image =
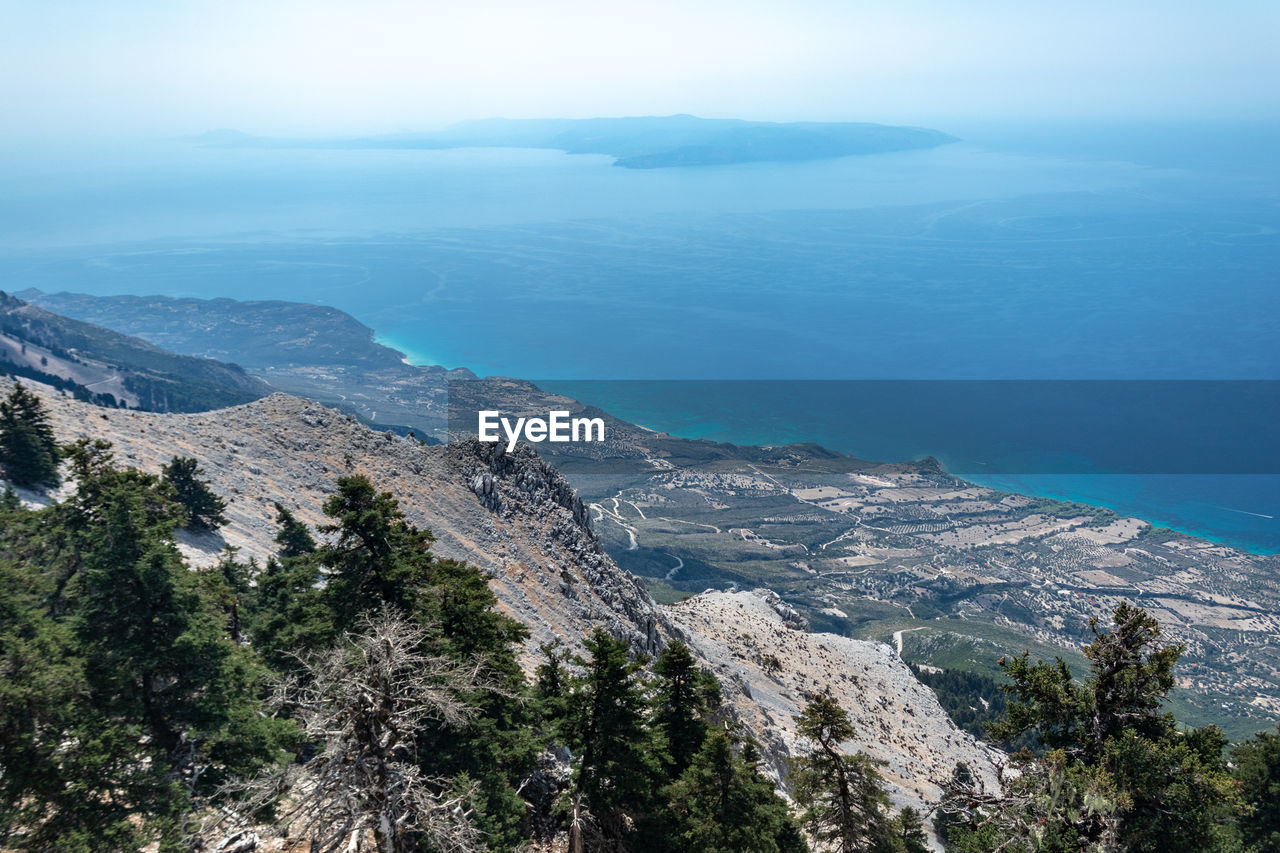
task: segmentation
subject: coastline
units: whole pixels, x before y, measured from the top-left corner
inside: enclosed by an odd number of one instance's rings
[[[1007,476],[972,474],[950,474],[953,477],[982,487],[1034,497],[1070,501],[1111,510],[1122,516],[1136,518],[1150,525],[1252,554],[1265,556],[1280,553],[1280,544],[1272,544],[1277,536],[1255,527],[1256,532],[1233,533],[1228,527],[1216,528],[1179,513],[1180,505],[1171,500],[1161,501],[1158,495],[1141,497],[1142,485],[1162,484],[1164,478],[1179,475],[1143,474],[1059,475],[1057,484],[1032,484],[1027,479],[1043,479],[1055,475]],[[764,434],[734,429],[731,421],[718,416],[713,425],[704,423],[694,428],[682,428],[681,418],[665,418],[676,422],[665,424],[662,411],[637,411],[634,406],[614,406],[606,402],[579,400],[591,403],[631,423],[643,421],[648,429],[691,440],[706,439],[744,446],[778,446],[805,442],[807,438],[783,427],[783,432]],[[896,461],[881,454],[866,454],[819,439],[813,439],[813,444],[873,462]],[[1186,499],[1186,508],[1198,507],[1208,512],[1215,511],[1215,503],[1193,496]],[[1253,516],[1268,522],[1274,522],[1264,514],[1217,505],[1217,511]],[[918,451],[897,461],[933,456],[936,460],[945,458],[945,451]],[[1109,484],[1111,490],[1132,494],[1133,499],[1103,494]],[[1089,481],[1087,477],[1110,477],[1114,480],[1108,484],[1099,479]],[[1078,487],[1091,483],[1099,487],[1091,490]],[[571,393],[567,390],[556,389],[556,393]],[[555,381],[546,385],[554,389]]]
[[[1182,521],[1177,521],[1159,517],[1158,513],[1143,511],[1116,501],[1067,489],[1057,490],[1049,488],[1032,490],[1015,488],[994,481],[999,478],[969,477],[960,478],[977,485],[1002,491],[1012,491],[1030,496],[1068,501],[1109,509],[1123,516],[1137,518],[1157,529],[1162,529],[1221,545],[1254,555],[1267,556],[1280,553],[1280,547],[1269,547],[1219,531],[1209,529]],[[1223,508],[1233,512],[1242,511]]]
[[[1264,531],[1235,533],[1228,527],[1217,527],[1180,513],[1177,502],[1139,498],[1133,481],[1118,490],[1136,495],[1132,500],[1105,494],[1105,488],[1091,489],[1072,488],[1072,481],[1079,485],[1079,475],[1064,475],[1058,484],[1028,484],[1025,477],[973,474],[951,475],[982,487],[1034,497],[1065,500],[1112,510],[1122,516],[1136,518],[1152,526],[1256,555],[1280,554],[1280,544],[1271,544],[1277,537]],[[697,429],[675,423],[663,426],[664,414],[660,411],[637,412],[606,403],[599,406],[611,414],[651,432],[660,432],[692,440],[707,439],[745,446],[776,446],[804,442],[805,438],[791,430],[775,433],[766,427],[765,434],[735,429],[730,421],[718,417],[713,425],[703,422]],[[396,352],[404,364],[416,367],[443,366],[444,360],[405,346],[390,336],[374,331],[374,341]],[[878,453],[861,454],[854,450],[832,445],[830,441],[814,440],[822,447],[877,462],[893,461]],[[1186,503],[1213,513],[1216,504],[1192,497]],[[1271,522],[1263,513],[1218,506],[1219,510],[1258,517]],[[947,455],[942,450],[929,453],[916,453],[911,459],[930,455],[940,459]],[[539,386],[551,391],[556,383],[543,381]],[[1148,475],[1113,475],[1138,479]]]
[[[375,331],[373,337],[375,343],[393,351],[399,356],[399,360],[408,367],[424,367],[443,366],[444,362],[440,359],[417,350],[411,350],[400,343],[381,333]]]

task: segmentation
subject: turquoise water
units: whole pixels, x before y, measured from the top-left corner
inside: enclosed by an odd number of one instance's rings
[[[5,288],[291,300],[331,304],[353,314],[413,358],[495,374],[556,379],[1280,379],[1273,319],[1280,314],[1280,187],[1273,156],[1280,143],[1275,126],[1026,126],[941,128],[967,141],[929,151],[819,162],[644,171],[611,168],[607,158],[542,151],[313,151],[201,149],[170,141],[102,152],[74,148],[3,152],[10,168],[0,180],[0,269]],[[1089,488],[1090,500],[1261,548],[1275,546],[1275,484],[1221,494],[1206,480],[1137,492],[1119,481]],[[752,442],[833,438],[817,409],[762,427],[745,401],[691,414],[688,431]],[[673,415],[660,405],[637,406],[623,415],[652,427]],[[877,456],[886,439],[841,443],[832,447]],[[946,456],[950,448],[934,443],[896,450]],[[1039,482],[1035,489],[1080,490]]]
[[[1134,515],[1159,526],[1202,537],[1257,553],[1270,554],[1280,553],[1280,480],[1276,475],[1169,475],[1083,475],[1073,476],[1024,475],[1008,477],[969,476],[972,481],[988,487],[1103,506],[1124,514]]]
[[[905,461],[934,456],[947,470],[970,481],[993,488],[1099,505],[1166,527],[1261,553],[1280,552],[1280,450],[1273,437],[1280,397],[1277,383],[1090,382],[1001,382],[663,381],[543,380],[539,386],[583,400],[646,427],[685,437],[759,445],[776,445],[809,441],[871,461]]]

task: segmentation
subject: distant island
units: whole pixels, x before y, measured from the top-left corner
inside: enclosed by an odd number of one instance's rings
[[[511,147],[553,149],[572,154],[601,154],[614,157],[616,166],[633,169],[722,165],[756,162],[802,161],[930,148],[958,141],[955,137],[933,129],[863,123],[794,122],[790,123],[757,122],[733,119],[706,119],[688,115],[578,119],[488,119],[465,122],[431,133],[405,133],[356,137],[302,138],[259,137],[233,130],[214,130],[192,138],[198,144],[211,147],[438,150],[471,147]]]

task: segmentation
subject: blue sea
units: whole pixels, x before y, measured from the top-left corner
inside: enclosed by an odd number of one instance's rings
[[[0,150],[0,288],[316,301],[349,311],[413,360],[562,384],[638,423],[686,435],[756,443],[811,440],[866,458],[983,459],[982,429],[948,430],[946,409],[920,412],[933,428],[916,432],[869,417],[849,430],[849,408],[795,398],[762,418],[758,388],[707,399],[637,392],[638,380],[1280,380],[1276,317],[1280,315],[1280,127],[1273,125],[936,124],[963,142],[931,150],[813,162],[634,171],[613,167],[606,157],[511,149],[431,151],[205,149],[180,140],[58,144]],[[1059,471],[1033,461],[989,484],[1085,500],[1257,550],[1280,550],[1280,480],[1274,471]],[[1221,441],[1192,411],[1182,436]],[[1062,451],[1046,439],[1046,458]]]

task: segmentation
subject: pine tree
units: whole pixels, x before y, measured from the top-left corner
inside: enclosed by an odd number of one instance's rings
[[[14,734],[23,753],[24,773],[11,774],[6,753],[4,781],[22,788],[13,802],[40,804],[25,815],[22,834],[5,842],[33,849],[135,849],[158,837],[170,849],[180,833],[179,820],[196,799],[210,795],[227,773],[251,769],[274,759],[290,724],[257,714],[260,672],[249,651],[231,641],[224,609],[205,595],[205,578],[181,562],[172,534],[185,515],[158,477],[133,470],[115,470],[106,443],[82,441],[69,450],[77,482],[75,497],[38,512],[6,509],[17,517],[2,527],[0,545],[24,555],[25,583],[38,590],[38,606],[16,609],[17,638],[0,638],[7,659],[38,642],[47,661],[38,668],[6,665],[6,681],[12,680],[14,708],[20,715]]]
[[[568,703],[568,717],[563,733],[570,748],[578,757],[572,793],[571,832],[580,845],[584,834],[587,811],[594,820],[595,828],[604,838],[616,841],[627,835],[628,816],[644,812],[660,784],[663,745],[647,727],[645,688],[639,677],[644,661],[631,658],[628,644],[598,628],[583,642],[591,658],[574,660],[583,671],[575,677]]]
[[[930,848],[922,819],[918,811],[908,806],[903,808],[895,819],[895,831],[901,842],[901,846],[904,853],[929,853]]]
[[[897,847],[887,810],[889,803],[874,760],[864,753],[846,755],[840,746],[855,734],[849,716],[829,694],[821,694],[812,698],[797,720],[799,733],[814,744],[814,751],[794,760],[791,779],[795,801],[803,808],[802,820],[814,837],[843,853],[866,851],[893,853]]]
[[[271,557],[256,578],[256,592],[247,619],[254,646],[271,666],[280,671],[296,670],[299,663],[294,653],[301,649],[320,649],[333,639],[332,618],[320,587],[322,569],[313,555],[317,546],[308,529],[276,501],[278,530],[275,539],[279,552]]]
[[[59,481],[58,470],[59,450],[46,413],[38,397],[18,382],[6,399],[0,402],[0,468],[8,478],[18,485],[30,487],[55,487]]]
[[[218,561],[212,568],[197,570],[202,597],[216,605],[222,613],[232,642],[239,644],[246,642],[256,605],[259,591],[253,580],[261,574],[255,560],[240,562],[236,556],[238,549],[233,546],[226,546]]]
[[[772,783],[757,772],[753,762],[746,759],[756,756],[755,750],[744,748],[741,756],[735,753],[730,735],[722,730],[707,735],[701,749],[681,776],[664,791],[667,836],[665,848],[677,851],[699,851],[703,853],[799,853],[808,849],[791,818],[787,804],[776,792]]]
[[[316,563],[328,570],[324,597],[333,615],[332,628],[336,635],[351,629],[363,615],[390,607],[404,614],[420,614],[424,590],[430,583],[434,558],[430,551],[433,536],[407,524],[398,503],[390,493],[377,491],[365,476],[356,475],[339,478],[337,491],[322,508],[335,521],[319,529],[334,539],[315,551]]]
[[[226,727],[252,723],[253,715],[245,706],[255,675],[242,650],[231,641],[227,621],[217,601],[203,596],[200,575],[189,570],[176,549],[172,532],[184,516],[157,478],[132,469],[121,471],[106,469],[92,474],[93,482],[81,481],[78,493],[89,495],[96,505],[77,508],[91,519],[90,528],[77,546],[83,562],[70,592],[75,596],[71,623],[79,636],[97,706],[121,718],[138,720],[154,746],[164,751],[168,766],[187,770],[200,759],[193,750],[217,743],[226,733]]]
[[[1090,663],[1089,676],[1077,683],[1064,661],[1031,663],[1027,653],[1000,663],[1010,679],[1006,720],[990,728],[993,734],[1006,740],[1032,733],[1049,751],[1043,757],[1023,756],[1020,776],[1003,802],[951,809],[960,819],[947,831],[955,849],[967,851],[1005,845],[1012,850],[1082,850],[1105,849],[1158,852],[1183,849],[1209,852],[1238,850],[1238,834],[1232,817],[1241,806],[1239,791],[1222,759],[1227,740],[1214,726],[1184,732],[1161,707],[1174,683],[1173,669],[1184,648],[1178,644],[1162,644],[1159,623],[1142,610],[1124,602],[1115,609],[1110,627],[1091,619],[1094,641],[1083,650]]]
[[[323,507],[334,522],[320,529],[332,538],[309,555],[296,558],[298,565],[311,565],[325,571],[325,587],[316,593],[303,592],[298,600],[311,643],[323,638],[324,630],[346,632],[368,614],[388,609],[404,615],[425,629],[422,651],[481,666],[485,680],[496,688],[468,698],[481,709],[475,723],[463,734],[444,727],[424,726],[416,738],[424,772],[465,776],[477,784],[478,825],[496,846],[513,846],[524,806],[515,792],[521,778],[533,769],[538,747],[530,732],[530,709],[517,698],[525,685],[514,649],[528,634],[520,623],[496,610],[497,600],[484,573],[456,559],[438,559],[431,553],[432,533],[409,524],[393,495],[377,491],[363,475],[339,478],[337,492]],[[323,621],[315,621],[310,609],[318,599],[328,614]]]
[[[538,704],[538,712],[544,726],[554,731],[565,723],[570,685],[570,673],[566,665],[571,656],[569,652],[561,648],[561,642],[557,639],[551,643],[544,643],[539,646],[546,660],[535,669],[534,697]]]
[[[85,679],[83,661],[76,653],[73,633],[47,612],[44,603],[53,590],[50,576],[11,559],[12,543],[6,540],[0,561],[0,768],[0,844],[35,850],[61,843],[63,849],[88,849],[88,839],[79,829],[80,820],[60,820],[61,828],[48,825],[50,815],[64,816],[70,803],[66,793],[69,782],[81,791],[93,787],[91,779],[68,779],[60,755],[62,738],[77,727],[78,719],[88,716],[83,698]],[[136,838],[125,808],[110,810],[98,809],[92,823],[103,843],[125,847]],[[22,510],[12,507],[0,514],[7,540],[11,538]]]
[[[253,645],[265,661],[278,672],[296,671],[299,662],[294,654],[303,650],[319,650],[335,638],[330,610],[318,585],[322,578],[320,568],[311,560],[304,558],[277,559],[272,556],[255,579],[256,587],[252,610],[248,617],[249,631]]]
[[[686,645],[678,641],[672,641],[666,645],[654,662],[653,671],[658,677],[656,702],[652,721],[665,737],[670,757],[669,774],[673,779],[683,773],[701,749],[708,730],[707,715],[720,704],[720,687],[714,676],[702,670]]]
[[[278,500],[273,505],[277,513],[277,521],[279,529],[274,540],[279,549],[277,555],[281,560],[302,557],[312,553],[317,549],[315,540],[305,525],[297,520]]]
[[[162,470],[163,479],[173,490],[176,501],[186,510],[187,516],[185,527],[194,531],[209,531],[227,523],[227,519],[223,513],[227,503],[214,494],[207,483],[196,459],[176,456]]]
[[[1272,732],[1259,732],[1253,739],[1238,746],[1233,753],[1234,775],[1241,785],[1243,795],[1251,810],[1241,821],[1244,840],[1261,853],[1278,853],[1280,849],[1280,725]]]

